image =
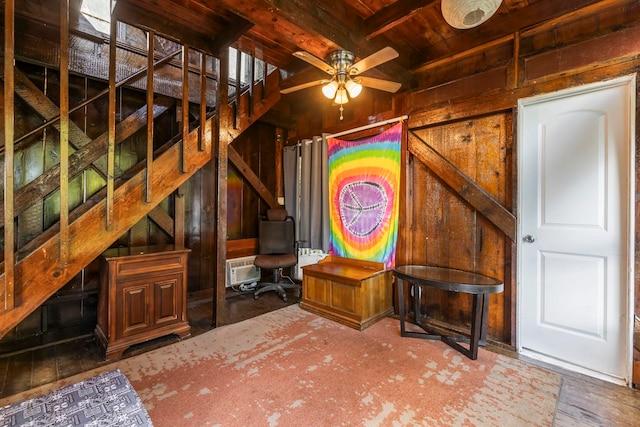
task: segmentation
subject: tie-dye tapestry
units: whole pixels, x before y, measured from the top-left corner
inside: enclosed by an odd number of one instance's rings
[[[383,262],[388,269],[394,267],[398,220],[398,198],[400,171],[400,150],[403,125],[399,123],[386,131],[367,140],[350,141],[328,138],[329,198],[330,220],[330,254],[364,260]]]

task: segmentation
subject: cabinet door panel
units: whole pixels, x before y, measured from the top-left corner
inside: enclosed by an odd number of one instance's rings
[[[154,322],[156,325],[168,322],[172,322],[178,320],[180,311],[181,301],[178,290],[182,287],[179,286],[179,277],[174,277],[154,282]]]
[[[329,284],[327,280],[317,278],[308,274],[303,276],[303,294],[308,301],[312,301],[318,304],[325,305],[329,305]]]
[[[360,288],[356,288],[352,286],[344,285],[338,282],[331,281],[331,307],[345,312],[351,314],[355,314],[358,312],[357,301],[357,294],[360,290]]]
[[[148,312],[148,307],[150,292],[150,287],[148,283],[129,284],[123,283],[118,289],[118,299],[117,303],[123,308],[116,320],[118,323],[116,330],[123,337],[135,334],[144,329],[150,327],[150,318]]]

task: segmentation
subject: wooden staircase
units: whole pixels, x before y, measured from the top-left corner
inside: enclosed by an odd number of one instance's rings
[[[189,132],[184,132],[185,137],[155,153],[152,162],[143,163],[127,172],[110,194],[106,188],[69,215],[70,219],[63,235],[59,224],[47,230],[33,241],[27,251],[22,248],[12,269],[12,286],[8,287],[4,264],[0,278],[0,305],[0,339],[4,336],[66,284],[121,236],[211,160],[218,138],[214,133],[217,129],[215,117],[209,117],[199,126]],[[235,108],[222,110],[232,110],[243,119],[229,121],[232,128],[217,130],[235,138],[280,100],[279,76],[276,72],[268,75],[264,81],[256,83],[251,89],[234,98]],[[104,137],[93,141],[84,141],[84,145],[69,157],[71,171],[89,167],[106,170],[97,160],[105,154],[107,145]],[[29,192],[40,191],[47,195],[60,179],[55,171],[50,171],[25,190],[15,192],[14,216],[24,209],[20,197]],[[163,112],[168,107],[161,100],[158,105],[154,105],[154,116]],[[29,83],[18,75],[17,94]],[[136,114],[144,116],[142,108]],[[56,113],[48,110],[48,116]],[[11,298],[6,294],[12,290]]]

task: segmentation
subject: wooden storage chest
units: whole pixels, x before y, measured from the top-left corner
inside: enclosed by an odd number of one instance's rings
[[[302,267],[303,273],[303,283],[301,308],[359,330],[363,330],[380,319],[387,316],[393,312],[392,295],[392,288],[393,276],[391,270],[385,270],[383,263],[359,260],[335,256],[329,256],[315,264]]]

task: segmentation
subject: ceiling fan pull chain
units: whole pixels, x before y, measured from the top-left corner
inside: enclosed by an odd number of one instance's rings
[[[343,107],[341,103],[340,108],[340,120],[343,120]]]

